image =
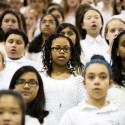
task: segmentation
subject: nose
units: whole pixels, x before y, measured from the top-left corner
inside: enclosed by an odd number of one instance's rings
[[[13,47],[16,47],[16,43],[15,40],[12,44]]]
[[[94,83],[96,85],[100,85],[100,81],[98,77],[96,77]]]
[[[26,84],[23,86],[25,89],[29,89],[30,87],[28,83],[24,83]]]
[[[11,117],[10,113],[6,112],[5,114],[4,112],[3,118],[4,116],[4,121],[11,121]]]
[[[8,23],[10,25],[12,25],[12,21],[10,19]]]

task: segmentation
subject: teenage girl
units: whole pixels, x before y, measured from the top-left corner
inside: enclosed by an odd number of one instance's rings
[[[87,94],[85,90],[82,85],[83,78],[80,75],[76,76],[74,75],[74,71],[78,64],[76,57],[77,55],[72,42],[68,37],[58,34],[54,34],[49,37],[45,44],[45,48],[43,54],[44,60],[43,58],[44,64],[44,66],[46,70],[46,72],[41,74],[43,80],[45,93],[46,99],[46,109],[52,111],[57,117],[59,121],[65,111],[77,105],[79,102],[87,97]]]
[[[57,120],[56,118],[51,112],[47,111],[44,109],[45,105],[45,97],[44,93],[43,84],[40,74],[38,72],[34,67],[30,66],[24,66],[22,67],[16,71],[12,78],[9,89],[13,89],[21,93],[26,102],[27,106],[26,114],[32,118],[34,117],[38,119],[41,125],[48,125],[52,124],[53,125],[57,125]],[[31,124],[34,125],[39,125],[39,123],[35,121]],[[27,120],[26,122],[28,122]]]
[[[104,36],[106,40],[107,44],[108,42],[109,48],[105,54],[105,59],[110,63],[111,58],[111,54],[112,46],[114,39],[121,31],[125,30],[125,23],[122,19],[118,18],[113,18],[111,19],[106,23],[104,31]]]
[[[103,20],[102,16],[98,10],[91,8],[84,10],[81,16],[81,19],[79,24],[80,30],[81,35],[84,40],[81,40],[80,42],[82,50],[82,55],[81,59],[84,58],[85,58],[85,62],[83,62],[83,59],[82,62],[84,63],[90,59],[93,56],[91,55],[97,54],[104,55],[102,54],[106,53],[107,49],[109,48],[108,45],[105,40],[101,37],[100,32],[101,34],[101,30],[103,26]]]
[[[112,66],[113,75],[114,85],[110,90],[108,94],[108,100],[115,104],[120,108],[124,110],[125,110],[125,95],[124,97],[125,91],[125,55],[124,57],[125,53],[125,30],[119,34],[114,40],[112,48],[111,56]]]
[[[84,69],[84,79],[83,84],[86,89],[87,89],[88,93],[88,99],[81,102],[77,107],[73,108],[66,112],[61,121],[59,124],[60,125],[124,125],[125,123],[124,121],[125,117],[125,112],[122,111],[114,105],[106,100],[107,93],[108,89],[112,87],[113,83],[112,77],[112,72],[111,68],[107,62],[105,61],[103,57],[95,55],[96,56],[93,56],[90,62],[86,64],[85,68]]]

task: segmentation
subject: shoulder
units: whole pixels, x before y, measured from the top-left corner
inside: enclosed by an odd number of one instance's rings
[[[40,124],[37,118],[32,117],[28,115],[26,115],[25,118],[25,125],[40,125]]]
[[[44,118],[44,122],[43,125],[50,125],[50,124],[54,125],[58,125],[58,121],[55,115],[51,112],[49,112],[49,114]]]

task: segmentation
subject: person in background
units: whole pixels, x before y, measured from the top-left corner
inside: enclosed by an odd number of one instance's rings
[[[113,7],[113,15],[117,15],[121,13],[122,9],[122,5],[120,0],[114,0]]]

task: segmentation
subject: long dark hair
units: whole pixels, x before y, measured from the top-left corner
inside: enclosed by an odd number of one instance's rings
[[[15,72],[15,73],[12,78],[11,81],[9,89],[15,89],[15,86],[16,82],[24,73],[31,72],[35,73],[37,77],[39,84],[39,89],[36,97],[28,106],[26,114],[31,116],[34,117],[39,118],[37,119],[41,122],[39,123],[43,123],[44,119],[44,117],[45,117],[49,114],[47,113],[49,112],[44,110],[45,104],[45,96],[44,92],[43,83],[40,75],[36,69],[34,67],[30,66],[24,66],[20,68]]]
[[[98,12],[101,18],[102,24],[103,26],[103,21],[104,23],[103,18],[100,12],[96,9],[92,8],[87,8],[89,9],[85,9],[81,15],[80,20],[80,22],[78,26],[79,27],[79,31],[81,38],[81,39],[85,39],[86,38],[86,34],[87,34],[85,29],[83,29],[81,25],[83,22],[84,17],[86,12],[90,10],[93,10],[97,12],[97,14]],[[100,33],[101,35],[102,28],[100,29]]]
[[[30,44],[28,50],[29,53],[34,53],[32,52],[36,53],[42,51],[43,38],[43,34],[41,33],[33,39]],[[59,23],[57,19],[54,15],[50,14],[46,14],[41,18],[41,22],[45,16],[50,15],[53,17],[56,23],[56,27],[58,27]]]
[[[26,106],[25,102],[23,98],[19,92],[10,90],[0,90],[0,98],[2,98],[4,96],[10,96],[14,97],[17,101],[19,105],[22,112],[22,124],[20,125],[25,125],[25,118]]]
[[[119,41],[121,37],[121,36],[125,34],[125,30],[123,31],[119,34],[117,36],[114,40],[112,47],[111,57],[112,65],[113,76],[113,80],[114,80],[116,84],[118,84],[122,86],[124,86],[122,82],[124,76],[122,74],[123,68],[122,64],[122,60],[119,54],[118,56],[116,52],[118,49]]]
[[[47,41],[46,39],[45,46],[45,47],[43,51],[43,61],[44,67],[47,72],[48,75],[51,75],[52,69],[53,71],[52,67],[52,63],[51,58],[49,58],[51,54],[51,47],[53,40],[59,38],[63,38],[67,39],[70,45],[71,49],[71,54],[70,65],[67,64],[67,69],[70,73],[74,74],[74,72],[73,72],[77,66],[78,64],[77,63],[75,51],[74,46],[70,38],[67,37],[60,34],[52,34],[48,39]]]

